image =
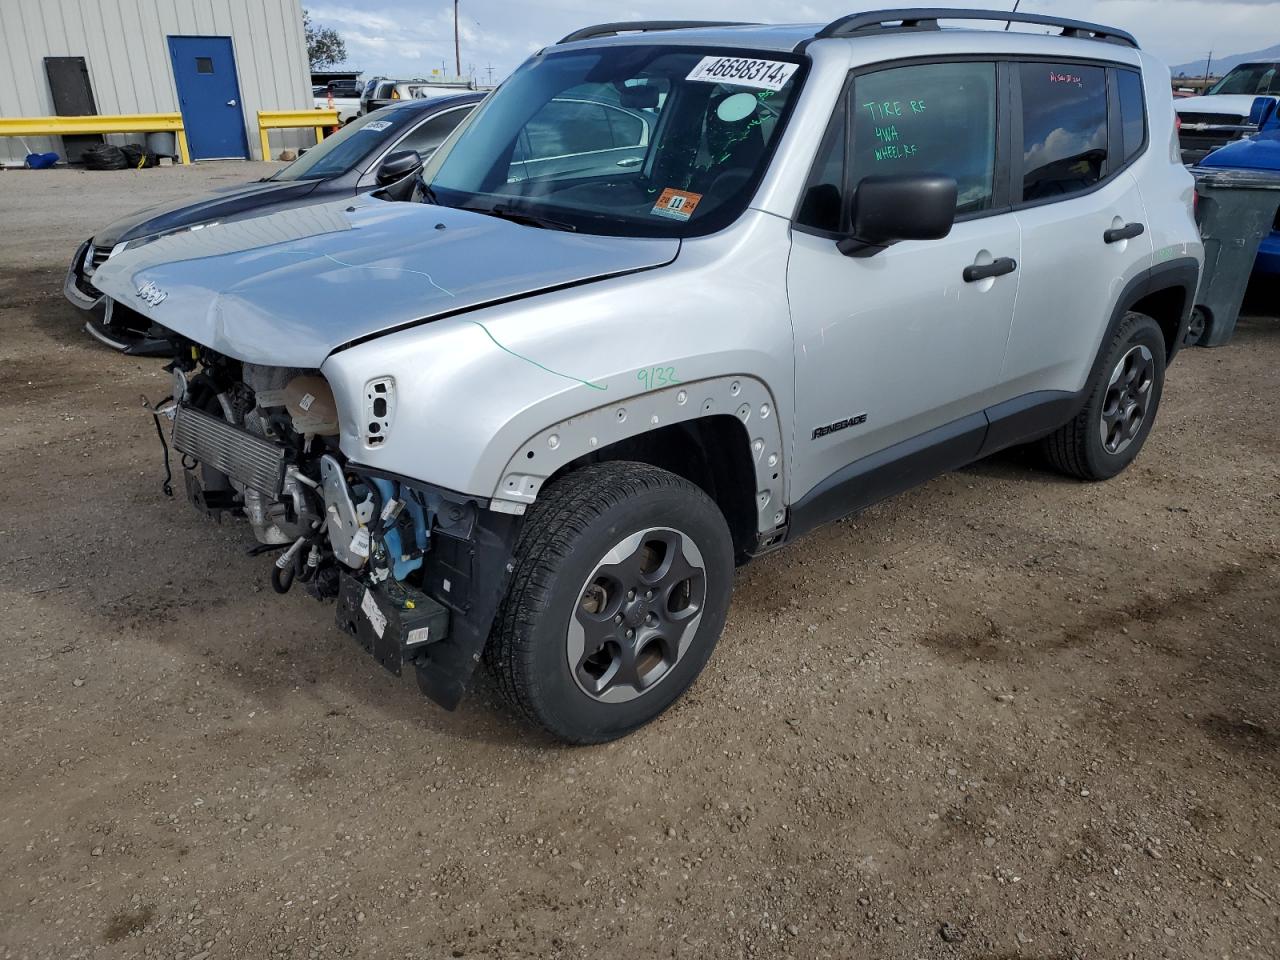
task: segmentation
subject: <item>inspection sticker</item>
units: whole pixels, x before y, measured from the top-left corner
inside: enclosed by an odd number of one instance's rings
[[[378,607],[375,599],[370,590],[366,588],[361,604],[361,609],[369,621],[371,626],[379,638],[383,637],[387,623],[387,618]]]
[[[360,129],[366,131],[379,132],[388,128],[392,125],[390,120],[377,120],[368,122]]]
[[[725,56],[707,56],[702,59],[685,78],[690,81],[707,82],[779,91],[799,68],[797,63]]]
[[[702,197],[701,194],[677,190],[672,188],[666,188],[659,197],[651,212],[652,214],[682,221],[689,221]]]

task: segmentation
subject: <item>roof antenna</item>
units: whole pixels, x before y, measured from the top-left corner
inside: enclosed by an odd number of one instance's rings
[[[1011,12],[1015,14],[1018,10],[1021,0],[1015,0],[1013,8]],[[1005,32],[1009,32],[1012,20],[1006,22]]]

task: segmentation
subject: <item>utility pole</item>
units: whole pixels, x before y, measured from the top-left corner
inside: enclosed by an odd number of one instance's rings
[[[486,67],[488,78],[488,85],[491,86],[493,85],[493,80],[494,68],[491,63]]]
[[[1213,49],[1211,48],[1207,57],[1204,79],[1206,89],[1207,89],[1209,80],[1211,75],[1211,66],[1213,54]]]
[[[454,22],[455,56],[455,77],[461,77],[460,45],[459,34],[459,0],[454,0]]]

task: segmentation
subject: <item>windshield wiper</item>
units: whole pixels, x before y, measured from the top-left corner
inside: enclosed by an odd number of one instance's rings
[[[577,227],[570,223],[512,210],[499,204],[489,208],[471,207],[463,208],[473,212],[493,216],[513,222],[535,227],[570,232],[577,232]]]

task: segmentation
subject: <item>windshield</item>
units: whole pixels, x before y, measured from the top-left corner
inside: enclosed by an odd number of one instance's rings
[[[326,179],[344,174],[355,167],[370,154],[384,146],[395,134],[409,126],[421,115],[418,111],[398,108],[384,108],[356,119],[342,127],[339,132],[326,138],[269,179],[277,181],[290,181],[308,179]]]
[[[1280,63],[1244,64],[1233,69],[1208,91],[1208,95],[1226,94],[1259,96],[1264,95],[1280,95]]]
[[[619,45],[580,51],[553,52],[532,58],[490,97],[427,175],[436,200],[442,204],[544,221],[542,225],[609,235],[685,237],[719,230],[741,214],[761,179],[805,72],[800,60],[787,54],[750,54],[673,46]]]

